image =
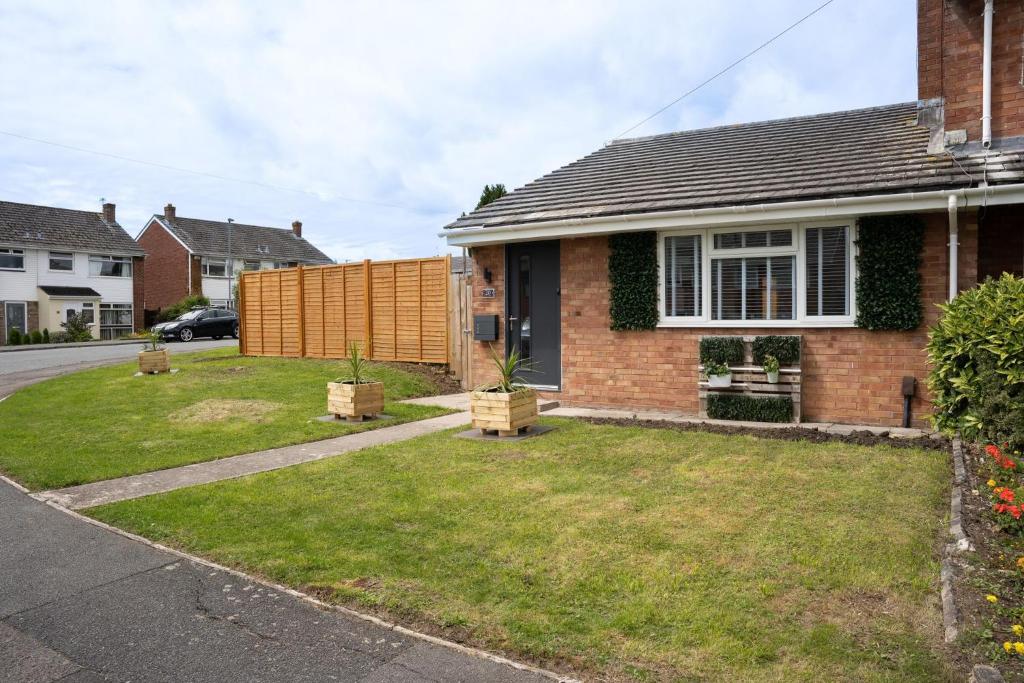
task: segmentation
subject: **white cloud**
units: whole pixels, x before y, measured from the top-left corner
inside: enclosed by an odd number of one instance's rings
[[[682,3],[669,0],[625,1],[378,3],[140,3],[125,0],[108,3],[41,2],[5,3],[0,15],[0,129],[155,162],[301,190],[289,192],[177,173],[6,138],[0,144],[0,198],[83,208],[95,206],[101,196],[117,202],[120,220],[132,231],[170,200],[181,214],[284,226],[300,217],[306,235],[337,259],[428,255],[445,249],[435,233],[461,211],[472,207],[484,182],[518,186],[589,152],[816,6],[817,1]],[[914,17],[912,3],[836,3],[705,90],[632,133],[639,134],[899,101],[914,98]],[[405,211],[345,201],[345,197],[406,206]]]

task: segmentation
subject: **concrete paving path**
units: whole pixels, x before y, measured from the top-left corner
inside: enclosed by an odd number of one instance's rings
[[[37,501],[0,479],[0,680],[26,683],[124,681],[353,681],[383,683],[403,681],[480,681],[538,683],[546,679],[541,674],[475,656],[339,612],[323,610],[290,594],[161,550],[97,526]]]
[[[250,453],[201,463],[38,493],[36,497],[54,502],[71,509],[78,509],[165,492],[180,488],[240,477],[322,459],[374,446],[396,442],[467,424],[470,420],[469,412],[462,412],[341,436],[329,439]]]

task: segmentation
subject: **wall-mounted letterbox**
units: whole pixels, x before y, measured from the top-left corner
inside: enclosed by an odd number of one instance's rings
[[[495,341],[498,337],[498,315],[485,314],[481,315],[474,315],[473,320],[473,339],[476,341]]]

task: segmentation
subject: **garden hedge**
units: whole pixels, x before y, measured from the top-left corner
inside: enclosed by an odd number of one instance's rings
[[[782,366],[798,364],[800,359],[800,337],[791,335],[766,335],[755,337],[752,346],[753,361],[757,365],[763,365],[765,355],[773,355]]]
[[[922,323],[921,280],[919,271],[924,234],[924,224],[916,215],[863,216],[858,222],[856,295],[857,299],[857,325],[868,330],[914,330]]]
[[[657,235],[653,232],[614,234],[609,239],[610,326],[612,330],[650,330],[655,328],[658,322],[658,286]]]
[[[717,337],[704,337],[699,340],[699,356],[701,365],[712,362],[728,365],[739,365],[743,363],[744,357],[743,338],[736,336],[721,336]]]
[[[716,419],[739,421],[782,422],[791,422],[793,417],[793,403],[791,397],[758,397],[741,394],[723,394],[713,393],[708,395],[707,404],[707,413],[709,418]]]

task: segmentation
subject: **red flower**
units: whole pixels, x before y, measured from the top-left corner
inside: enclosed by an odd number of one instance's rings
[[[1020,519],[1022,512],[1020,507],[1015,505],[1009,507],[1009,511],[1012,516],[1016,519]]]
[[[1002,456],[998,448],[995,444],[988,444],[985,449],[988,454],[992,457],[998,460]]]
[[[999,497],[1001,500],[1012,503],[1015,499],[1015,492],[1011,489],[1007,488],[1000,492]]]
[[[998,503],[1000,504],[994,504],[993,507],[993,511],[999,513],[1005,512],[1007,505],[1002,503]]]

